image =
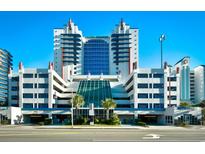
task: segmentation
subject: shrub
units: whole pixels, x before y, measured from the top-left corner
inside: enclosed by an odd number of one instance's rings
[[[75,120],[76,125],[77,124],[80,125],[84,125],[88,124],[89,120],[88,122],[88,118],[84,118],[81,116],[79,117]]]
[[[43,124],[44,126],[44,122],[38,122],[38,125],[42,126]]]
[[[182,127],[187,127],[188,126],[187,123],[183,122],[180,122],[176,125]]]
[[[95,118],[94,121],[95,124],[99,124],[100,122],[101,121],[97,118]]]
[[[46,118],[44,122],[45,125],[51,125],[52,123],[52,119],[48,118]]]
[[[136,125],[146,127],[147,126],[145,122],[139,121],[138,122],[137,120]]]
[[[2,120],[1,123],[2,125],[6,125],[10,124],[10,120]]]
[[[113,125],[119,125],[120,124],[120,120],[116,114],[112,114],[114,115],[108,120],[104,120],[104,124]]]

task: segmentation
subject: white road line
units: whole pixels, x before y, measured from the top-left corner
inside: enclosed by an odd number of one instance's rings
[[[141,138],[144,139],[160,139],[160,135],[156,134],[148,134],[143,137]]]

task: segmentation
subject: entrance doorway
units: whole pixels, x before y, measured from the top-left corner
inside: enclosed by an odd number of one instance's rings
[[[158,115],[138,115],[138,120],[147,123],[145,124],[154,125],[158,124]]]

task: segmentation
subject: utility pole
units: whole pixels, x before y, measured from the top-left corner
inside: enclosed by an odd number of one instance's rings
[[[71,87],[71,123],[72,129],[74,127],[73,118],[73,87]],[[72,84],[72,81],[71,80],[67,80],[71,83]],[[73,85],[71,85],[71,86],[72,86]]]
[[[161,69],[163,69],[163,41],[165,41],[165,34],[162,34],[160,37],[159,41],[160,40],[161,56]]]

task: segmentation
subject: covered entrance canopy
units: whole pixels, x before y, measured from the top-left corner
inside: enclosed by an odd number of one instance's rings
[[[85,101],[85,103],[84,107],[89,107],[89,104],[92,103],[94,104],[94,107],[102,107],[102,100],[104,100],[108,98],[112,98],[110,83],[109,81],[101,80],[83,80],[79,82],[81,83],[80,84],[77,93],[83,96]]]

